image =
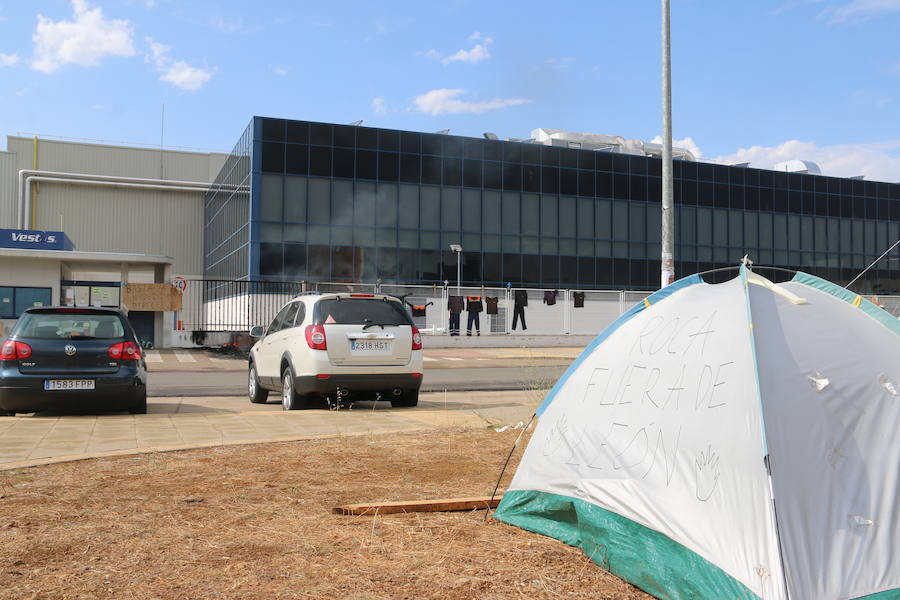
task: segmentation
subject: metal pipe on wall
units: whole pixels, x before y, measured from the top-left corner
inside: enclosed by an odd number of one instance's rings
[[[40,181],[73,184],[94,185],[143,189],[151,189],[178,192],[186,192],[201,193],[205,192],[205,188],[201,188],[180,186],[172,186],[153,184],[140,184],[125,182],[109,182],[51,177],[35,176],[26,177],[26,182]],[[30,188],[26,187],[26,206],[31,206]],[[36,227],[36,222],[32,222],[32,227]]]
[[[18,172],[18,195],[17,226],[21,229],[27,229],[29,225],[29,216],[33,210],[31,196],[28,192],[28,184],[33,178],[38,177],[40,181],[50,181],[66,179],[70,183],[95,183],[100,186],[106,183],[128,183],[161,186],[157,189],[171,189],[179,191],[188,191],[180,188],[191,188],[197,191],[207,191],[213,184],[205,182],[191,181],[166,180],[143,178],[60,172],[24,169]]]

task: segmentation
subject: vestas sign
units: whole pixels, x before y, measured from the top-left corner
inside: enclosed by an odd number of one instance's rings
[[[49,250],[74,250],[74,245],[64,232],[56,231],[23,230],[11,229],[0,229],[0,248],[32,249]]]

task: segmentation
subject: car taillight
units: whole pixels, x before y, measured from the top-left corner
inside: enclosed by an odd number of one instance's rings
[[[306,327],[305,334],[308,345],[312,349],[323,350],[327,350],[327,344],[324,326],[320,324],[315,325],[310,325]]]
[[[109,347],[108,352],[109,357],[116,360],[139,360],[141,357],[141,350],[134,342],[122,342]]]
[[[25,359],[31,356],[32,352],[32,348],[27,343],[9,340],[4,342],[0,348],[0,360],[12,360]]]
[[[412,326],[412,350],[422,350],[423,348],[422,344],[421,335],[418,329],[414,326]]]

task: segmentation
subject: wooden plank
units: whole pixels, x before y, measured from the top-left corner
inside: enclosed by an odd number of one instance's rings
[[[467,511],[491,508],[496,508],[502,499],[502,494],[492,499],[488,496],[414,501],[407,501],[372,503],[356,504],[340,506],[333,509],[334,513],[346,515],[388,514],[414,512],[434,512]]]

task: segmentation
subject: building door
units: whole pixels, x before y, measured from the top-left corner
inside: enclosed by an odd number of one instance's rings
[[[153,348],[155,341],[154,337],[155,329],[155,313],[151,311],[129,311],[128,318],[142,347],[147,348]]]

